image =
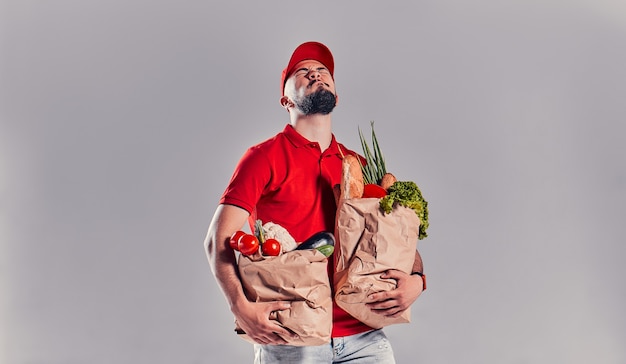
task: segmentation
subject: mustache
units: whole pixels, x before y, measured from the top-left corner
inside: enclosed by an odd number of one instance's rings
[[[311,81],[310,81],[308,85],[309,88],[315,84],[315,83],[320,82],[324,84],[325,86],[330,87],[330,85],[329,84],[324,82],[320,80],[315,80],[315,79]]]

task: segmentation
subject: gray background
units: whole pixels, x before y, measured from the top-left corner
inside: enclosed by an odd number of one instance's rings
[[[146,363],[251,363],[251,346],[234,336],[232,317],[208,267],[202,243],[211,215],[235,165],[245,148],[280,131],[289,118],[279,104],[279,75],[294,47],[307,40],[321,40],[334,51],[340,103],[333,117],[336,137],[358,150],[357,126],[367,129],[373,119],[390,169],[402,179],[417,181],[431,205],[430,237],[420,243],[430,287],[413,307],[413,323],[388,327],[399,363],[625,363],[626,319],[623,310],[626,299],[623,223],[626,194],[626,3],[617,0],[575,1],[322,1],[303,4],[279,1],[57,0],[53,1],[0,1],[0,356],[1,364]]]

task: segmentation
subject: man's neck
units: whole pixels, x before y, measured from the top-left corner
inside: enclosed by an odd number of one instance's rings
[[[320,114],[315,114],[311,115],[299,115],[291,119],[291,124],[297,132],[309,140],[318,143],[322,151],[326,150],[329,147],[332,140],[331,114],[324,115]]]

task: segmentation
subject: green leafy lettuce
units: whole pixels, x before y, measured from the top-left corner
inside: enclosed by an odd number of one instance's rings
[[[384,197],[380,200],[380,208],[386,213],[390,213],[396,203],[397,204],[413,209],[420,219],[419,234],[418,239],[420,240],[427,237],[426,229],[429,227],[428,218],[428,203],[423,197],[421,192],[416,183],[409,181],[396,181],[388,190],[388,195]]]

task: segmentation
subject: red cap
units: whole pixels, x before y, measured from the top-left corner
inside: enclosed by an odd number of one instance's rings
[[[334,60],[331,51],[322,43],[310,41],[312,42],[306,42],[300,45],[295,49],[287,66],[282,72],[281,81],[281,93],[284,94],[284,86],[286,81],[293,72],[296,65],[303,60],[314,60],[318,61],[328,68],[332,78],[334,75]]]

